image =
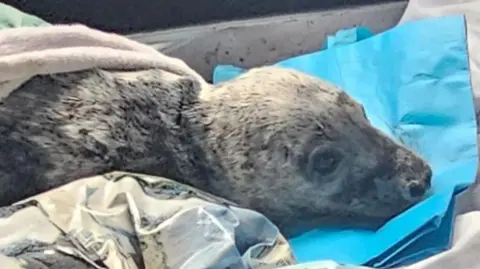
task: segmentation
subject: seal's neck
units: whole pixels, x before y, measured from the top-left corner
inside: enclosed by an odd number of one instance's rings
[[[229,186],[225,169],[222,164],[221,158],[211,145],[211,138],[215,136],[211,127],[214,123],[215,115],[211,115],[213,110],[209,108],[208,102],[204,101],[193,104],[182,111],[180,125],[181,134],[179,135],[180,143],[183,154],[177,158],[178,162],[178,166],[182,167],[182,177],[181,181],[205,191],[217,194],[224,197],[229,197],[231,190],[231,186]]]

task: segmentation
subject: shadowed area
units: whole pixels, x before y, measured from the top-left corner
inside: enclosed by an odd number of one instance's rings
[[[79,22],[98,29],[126,33],[145,31],[200,24],[211,22],[260,17],[265,16],[341,8],[358,5],[364,5],[393,2],[402,2],[398,0],[327,0],[323,1],[313,0],[189,0],[178,0],[174,1],[166,0],[139,0],[135,1],[125,0],[73,0],[67,1],[45,0],[7,0],[2,2],[11,5],[24,11],[38,16],[52,23],[62,23]]]

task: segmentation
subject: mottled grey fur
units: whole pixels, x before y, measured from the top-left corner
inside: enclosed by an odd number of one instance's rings
[[[96,70],[34,77],[6,98],[0,108],[0,205],[6,205],[83,177],[118,170],[142,173],[167,177],[193,186],[263,213],[289,235],[321,225],[339,224],[350,226],[376,227],[421,199],[430,184],[431,170],[421,158],[372,127],[364,115],[362,107],[346,94],[320,80],[292,70],[267,67],[252,70],[233,80],[201,91],[196,80],[157,70],[134,72],[119,72]]]

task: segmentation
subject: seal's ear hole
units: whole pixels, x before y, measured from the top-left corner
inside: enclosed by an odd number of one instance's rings
[[[309,154],[308,161],[307,170],[310,178],[313,180],[327,176],[328,176],[336,172],[343,158],[343,154],[337,149],[332,146],[331,147],[323,146],[318,146]]]

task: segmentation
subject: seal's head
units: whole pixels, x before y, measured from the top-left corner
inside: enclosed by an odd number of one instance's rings
[[[372,126],[367,119],[362,106],[345,93],[320,80],[297,71],[272,67],[265,67],[251,70],[235,79],[215,86],[213,91],[201,93],[202,103],[201,108],[207,130],[205,140],[213,153],[208,157],[225,179],[215,192],[243,206],[258,210],[272,220],[288,236],[316,227],[331,225],[353,227],[375,228],[422,199],[429,187],[432,173],[427,163],[410,150],[394,141]]]

